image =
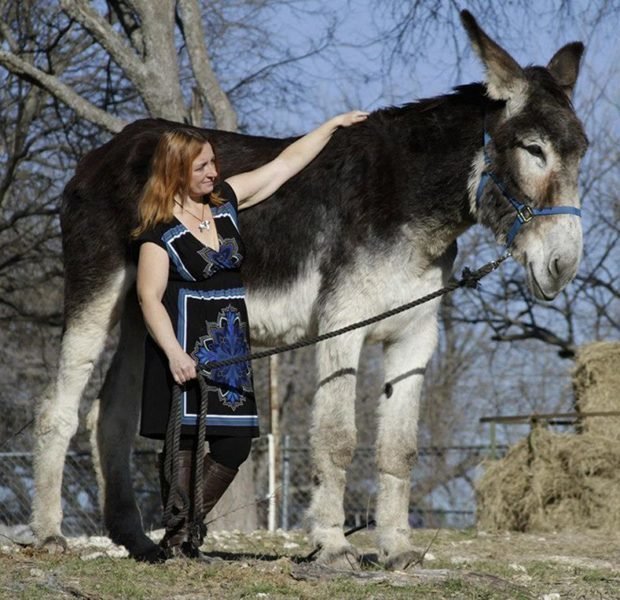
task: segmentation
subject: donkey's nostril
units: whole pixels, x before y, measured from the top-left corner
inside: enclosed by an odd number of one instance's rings
[[[547,267],[550,276],[556,279],[560,278],[563,270],[561,256],[556,254],[550,257]]]
[[[572,272],[571,266],[571,262],[567,258],[562,256],[561,254],[557,254],[552,257],[549,262],[548,267],[549,272],[551,276],[557,280],[563,280]]]

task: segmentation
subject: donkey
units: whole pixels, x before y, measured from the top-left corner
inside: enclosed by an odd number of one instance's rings
[[[461,86],[450,94],[373,112],[364,124],[337,132],[319,157],[266,202],[242,213],[241,226],[248,250],[244,270],[253,342],[266,345],[333,330],[433,291],[448,281],[457,251],[456,238],[476,222],[490,228],[499,244],[510,242],[511,255],[523,265],[531,294],[542,300],[551,300],[574,278],[581,258],[582,236],[579,214],[578,168],[588,140],[570,102],[584,46],[576,41],[561,48],[546,66],[522,67],[482,30],[466,10],[460,19],[486,71],[486,83]],[[65,325],[57,379],[40,404],[37,417],[33,530],[42,542],[62,544],[60,487],[65,453],[76,428],[79,399],[110,328],[121,320],[121,340],[102,390],[97,435],[104,485],[104,518],[111,537],[138,559],[152,559],[157,549],[143,531],[130,480],[129,459],[138,416],[144,331],[134,292],[135,268],[128,241],[136,220],[136,200],[148,175],[150,158],[160,133],[179,124],[160,120],[140,120],[84,157],[64,192],[62,220],[66,274]],[[425,367],[436,345],[438,300],[317,346],[318,387],[314,401],[311,433],[315,479],[309,517],[318,560],[332,563],[350,559],[356,553],[343,534],[345,474],[356,445],[354,406],[356,370],[364,342],[383,343],[386,390],[378,400],[377,462],[379,474],[376,525],[378,552],[387,568],[404,567],[415,556],[408,521],[411,471],[415,460],[419,401]],[[210,130],[223,177],[254,168],[275,156],[292,139],[271,139]]]

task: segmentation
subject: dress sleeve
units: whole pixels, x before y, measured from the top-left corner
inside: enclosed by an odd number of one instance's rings
[[[162,238],[162,227],[159,225],[157,225],[143,232],[136,240],[137,245],[140,246],[146,242],[152,242],[156,244],[166,250],[166,246]]]

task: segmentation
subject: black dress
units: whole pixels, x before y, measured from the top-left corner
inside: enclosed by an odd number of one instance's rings
[[[238,227],[237,199],[231,187],[224,182],[217,191],[225,203],[212,209],[220,244],[219,252],[206,246],[175,218],[172,222],[158,225],[141,236],[139,242],[154,242],[165,250],[169,257],[169,278],[162,301],[170,317],[179,342],[184,350],[201,364],[247,354],[249,350],[248,320],[240,271],[244,249]],[[207,371],[206,378],[209,391],[206,436],[259,436],[257,413],[250,362],[244,362]],[[173,379],[164,353],[149,334],[146,345],[140,434],[146,437],[164,439],[171,401]],[[182,435],[196,435],[200,393],[198,382],[194,380],[182,387]]]

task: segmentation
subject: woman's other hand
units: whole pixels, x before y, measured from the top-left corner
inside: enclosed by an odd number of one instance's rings
[[[181,385],[197,377],[196,362],[187,354],[181,350],[169,357],[169,367],[174,380],[177,384]]]

